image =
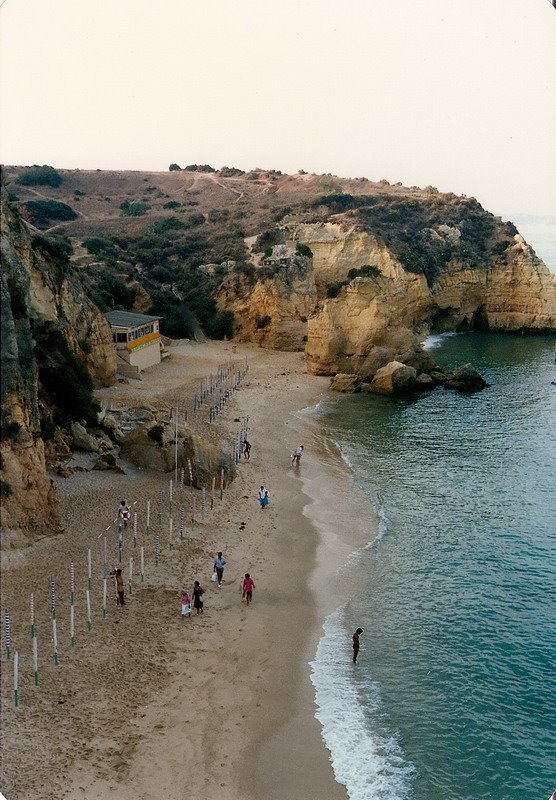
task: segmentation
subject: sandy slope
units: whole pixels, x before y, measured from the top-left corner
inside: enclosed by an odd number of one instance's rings
[[[318,530],[303,511],[309,502],[301,477],[290,469],[289,453],[298,442],[300,424],[289,413],[315,402],[328,381],[304,374],[303,356],[243,347],[236,357],[249,356],[250,375],[217,426],[209,427],[200,415],[190,424],[221,443],[237,431],[236,417],[248,414],[252,455],[220,504],[170,552],[164,520],[161,564],[154,570],[152,541],[146,540],[143,528],[147,497],[154,500],[160,486],[167,490],[169,476],[153,476],[131,469],[126,477],[109,473],[79,473],[59,483],[67,534],[40,543],[3,564],[2,606],[11,610],[14,646],[21,650],[21,708],[13,709],[11,663],[2,662],[3,790],[9,800],[44,800],[52,798],[140,798],[162,800],[269,798],[274,800],[346,797],[334,780],[314,713],[307,663],[313,653],[323,612],[307,582],[316,564]],[[146,583],[135,588],[124,610],[110,606],[107,620],[101,620],[101,537],[122,495],[137,503],[140,537],[146,548]],[[105,404],[189,405],[199,379],[232,353],[226,344],[209,343],[172,348],[172,359],[151,371],[144,381],[101,391]],[[182,584],[190,587],[196,577],[206,588],[204,615],[181,620],[178,593]],[[57,578],[61,666],[52,666],[47,583],[51,573]],[[29,592],[36,592],[41,687],[32,687],[28,612]],[[68,647],[69,561],[76,563],[77,601],[77,646]],[[86,547],[94,550],[93,630],[85,630]],[[228,561],[221,591],[209,581],[214,553],[222,548]],[[252,572],[257,584],[252,608],[243,606],[238,584],[244,571]],[[318,484],[327,469],[312,453],[301,466]],[[259,508],[255,492],[262,481],[270,488],[273,500],[264,512]],[[324,575],[347,551],[343,544],[325,566]],[[139,557],[126,542],[123,562],[135,554],[136,571]],[[112,533],[111,554],[115,563],[115,537]]]

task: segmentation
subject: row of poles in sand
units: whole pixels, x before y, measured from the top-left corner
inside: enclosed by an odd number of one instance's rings
[[[237,362],[231,362],[231,356],[227,365],[219,367],[216,373],[212,373],[201,379],[199,392],[194,395],[193,402],[193,413],[197,412],[207,400],[211,401],[209,408],[209,423],[213,423],[245,378],[249,369],[247,359],[238,366]]]
[[[9,662],[13,658],[14,684],[14,706],[19,707],[19,651],[12,652],[12,622],[9,609],[4,610],[4,633],[6,658]],[[50,578],[50,610],[52,633],[53,663],[57,667],[60,662],[58,640],[57,598],[57,584],[55,576]],[[35,595],[30,595],[30,627],[34,685],[39,687],[39,670],[38,647],[35,616]],[[69,612],[69,642],[71,648],[76,646],[76,627],[75,603],[76,595],[75,568],[73,561],[69,566],[70,607]],[[108,582],[110,575],[108,567],[108,545],[106,533],[113,528],[110,524],[103,537],[102,588],[102,605],[101,614],[103,621],[108,615]],[[159,565],[161,554],[161,539],[164,510],[164,492],[160,489],[157,500],[157,525],[153,543],[155,569]],[[93,621],[91,598],[93,589],[93,561],[91,547],[87,552],[87,584],[85,592],[87,620],[87,630],[92,631]],[[185,541],[186,525],[186,515],[184,502],[185,490],[185,470],[182,468],[179,486],[179,541]],[[173,512],[176,486],[171,478],[169,487],[168,549],[171,553],[174,546],[173,531]],[[196,518],[196,498],[194,494],[192,464],[188,460],[189,481],[191,492],[191,529],[193,534]],[[124,545],[124,525],[122,520],[117,520],[117,552],[118,564],[122,564]],[[139,547],[140,583],[145,583],[145,545],[141,543]],[[138,536],[138,515],[134,511],[132,519],[132,548],[136,553]],[[134,557],[130,556],[128,564],[127,586],[129,595],[133,592]],[[151,500],[147,500],[145,537],[149,538],[151,534]],[[201,521],[205,519],[207,500],[207,490],[202,488],[200,505]],[[216,478],[212,477],[210,493],[210,509],[214,509],[216,494]],[[219,495],[222,502],[224,494],[224,469],[220,469]]]

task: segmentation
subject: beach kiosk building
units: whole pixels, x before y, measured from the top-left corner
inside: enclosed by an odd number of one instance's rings
[[[161,362],[161,351],[162,343],[159,330],[160,317],[147,315],[124,311],[116,310],[105,313],[105,315],[111,327],[115,346],[119,370],[125,374],[137,374],[141,371]],[[130,369],[125,369],[125,364],[129,365]]]

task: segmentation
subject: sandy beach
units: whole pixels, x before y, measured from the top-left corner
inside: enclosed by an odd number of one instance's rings
[[[154,504],[160,488],[167,494],[170,475],[149,474],[126,464],[127,474],[79,472],[57,480],[66,532],[3,558],[2,609],[9,608],[12,620],[12,648],[20,653],[20,707],[13,708],[12,662],[2,655],[2,790],[9,800],[88,799],[205,800],[346,798],[345,788],[336,783],[317,722],[308,663],[314,655],[324,616],[350,597],[349,577],[337,571],[352,550],[369,540],[369,527],[374,524],[369,506],[354,502],[358,492],[345,465],[300,410],[316,405],[329,380],[306,374],[302,354],[260,350],[250,345],[233,349],[227,343],[185,344],[171,347],[171,358],[146,374],[143,381],[120,384],[97,392],[105,407],[150,404],[162,409],[177,405],[189,408],[200,379],[229,357],[249,360],[249,375],[216,424],[209,426],[205,409],[188,422],[189,428],[228,448],[239,427],[238,419],[248,418],[251,461],[242,460],[235,481],[195,525],[186,524],[186,539],[169,550],[166,507],[159,565],[155,570],[152,538],[145,537],[145,511],[148,498]],[[112,521],[121,497],[129,499],[138,515],[138,540],[135,552],[127,532],[122,563],[134,555],[135,577],[125,608],[116,608],[110,587],[108,616],[102,620],[102,536]],[[179,593],[182,585],[191,590],[195,578],[206,589],[204,615],[180,618]],[[52,660],[49,576],[57,576],[60,666]],[[34,687],[29,629],[29,597],[35,595],[40,685]],[[69,645],[69,563],[74,561],[76,578],[76,645]],[[93,554],[92,631],[86,627],[87,548]],[[216,551],[223,550],[227,563],[221,590],[209,580]],[[256,583],[253,605],[247,608],[240,597],[241,576],[249,570]],[[302,441],[306,449],[299,469],[290,468],[290,452]],[[262,483],[270,489],[271,501],[264,511],[258,506],[257,489]],[[145,545],[145,583],[138,582],[138,547]],[[111,567],[117,565],[114,528],[110,539]],[[350,658],[350,641],[338,658]]]

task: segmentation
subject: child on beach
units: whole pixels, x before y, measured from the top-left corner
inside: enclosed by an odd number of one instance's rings
[[[186,589],[181,589],[181,617],[187,616],[191,617],[191,599]]]
[[[304,449],[304,445],[299,445],[291,455],[291,465],[293,466],[297,465],[298,467],[300,463],[300,459]]]
[[[203,602],[204,589],[200,586],[199,581],[194,581],[193,598],[193,607],[197,610],[197,614],[203,613]]]
[[[251,444],[245,438],[244,443],[244,449],[243,454],[245,459],[249,461],[250,457]]]
[[[269,493],[267,489],[262,484],[258,493],[260,505],[262,510],[268,505],[269,501]]]
[[[255,588],[255,584],[249,573],[245,573],[245,574],[242,586],[243,591],[242,596],[246,599],[246,603],[248,606],[251,602],[253,589]]]

